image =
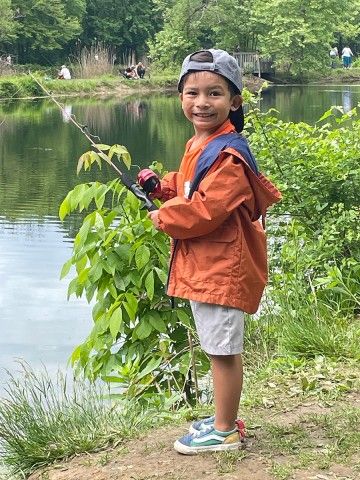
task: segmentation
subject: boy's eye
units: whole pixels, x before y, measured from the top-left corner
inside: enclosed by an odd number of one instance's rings
[[[197,92],[193,90],[189,90],[185,92],[187,94],[185,95],[189,95],[192,96],[197,94]]]
[[[222,92],[218,90],[213,90],[215,91],[211,91],[210,94],[212,96],[221,96],[222,94]]]

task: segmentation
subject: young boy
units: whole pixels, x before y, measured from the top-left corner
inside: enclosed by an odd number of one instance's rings
[[[239,448],[243,433],[237,428],[236,422],[242,387],[243,371],[241,354],[243,346],[244,312],[253,313],[257,310],[267,277],[266,242],[264,231],[259,219],[270,205],[280,200],[281,194],[258,170],[245,138],[238,134],[244,127],[241,92],[241,73],[235,59],[223,50],[210,49],[189,55],[183,63],[178,85],[183,112],[194,127],[195,134],[187,143],[179,172],[171,172],[162,179],[160,198],[165,201],[160,209],[149,213],[154,226],[168,234],[174,240],[170,265],[168,295],[189,299],[201,345],[211,359],[215,408],[215,416],[192,424],[189,433],[175,442],[174,449],[184,454]]]

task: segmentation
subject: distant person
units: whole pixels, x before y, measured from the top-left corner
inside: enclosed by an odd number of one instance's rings
[[[144,78],[145,72],[145,66],[141,63],[143,62],[139,62],[136,66],[136,71],[139,78]]]
[[[12,60],[11,55],[8,55],[6,58],[6,64],[8,65],[12,65]]]
[[[68,68],[64,65],[63,66],[62,64],[61,69],[58,75],[58,79],[70,80],[71,78],[71,74]]]
[[[352,59],[353,53],[349,47],[344,47],[342,51],[342,55],[343,65],[344,68],[350,68],[351,66]]]
[[[337,47],[332,47],[329,53],[331,61],[331,68],[335,68],[336,66],[336,60],[338,56],[338,51]]]
[[[124,77],[128,79],[134,79],[138,78],[138,76],[136,72],[135,67],[134,65],[131,66],[126,68],[124,72]]]

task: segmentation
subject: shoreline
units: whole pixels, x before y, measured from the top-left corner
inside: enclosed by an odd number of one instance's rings
[[[159,78],[155,77],[142,80],[127,80],[117,77],[102,77],[93,79],[75,79],[68,81],[50,80],[40,79],[41,83],[50,91],[52,96],[61,98],[70,97],[84,98],[90,96],[100,98],[116,97],[120,98],[138,94],[145,94],[155,92],[164,93],[177,92],[176,78]],[[256,93],[265,86],[264,91],[274,86],[293,86],[330,85],[335,86],[360,85],[360,68],[355,71],[342,71],[333,76],[325,76],[321,79],[315,78],[305,82],[276,77],[267,80],[253,75],[247,75],[243,77],[243,86],[252,93]],[[47,98],[33,79],[26,75],[9,77],[0,77],[0,102],[8,102],[14,100],[31,100]]]

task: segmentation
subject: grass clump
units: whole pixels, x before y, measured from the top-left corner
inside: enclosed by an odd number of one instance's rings
[[[70,387],[65,377],[59,374],[54,379],[46,372],[36,373],[29,366],[22,364],[20,375],[16,377],[10,373],[6,389],[6,398],[0,399],[0,452],[4,465],[14,475],[20,474],[26,476],[36,469],[50,464],[58,460],[67,458],[75,454],[97,451],[108,446],[121,443],[122,439],[133,436],[140,428],[144,431],[144,425],[149,428],[161,422],[164,417],[149,406],[143,407],[138,402],[125,400],[121,403],[114,404],[109,400],[105,400],[104,391],[88,382],[76,381]]]

